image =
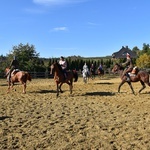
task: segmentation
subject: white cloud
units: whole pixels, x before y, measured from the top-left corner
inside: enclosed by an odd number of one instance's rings
[[[69,29],[66,27],[56,27],[51,30],[52,31],[57,31],[55,32],[60,31],[67,31]]]
[[[34,3],[44,5],[50,6],[51,5],[63,5],[77,3],[84,2],[88,0],[33,0]]]

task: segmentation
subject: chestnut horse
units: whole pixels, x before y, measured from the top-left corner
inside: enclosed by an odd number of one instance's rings
[[[12,71],[10,81],[9,83],[8,81],[8,91],[9,93],[11,87],[13,90],[14,83],[16,82],[20,82],[23,86],[23,93],[26,93],[26,84],[27,80],[31,81],[31,77],[29,73],[24,71]],[[10,70],[11,69],[7,68],[5,70],[6,77],[7,75],[7,80],[9,81],[8,78],[8,73]]]
[[[56,62],[54,63],[50,66],[51,72],[50,70],[50,74],[54,73],[54,79],[56,83],[57,87],[57,96],[56,94],[57,98],[59,95],[59,91],[62,93],[63,92],[61,88],[62,84],[67,83],[69,85],[70,93],[71,94],[72,94],[73,84],[73,79],[74,77],[74,82],[77,82],[78,78],[78,75],[76,71],[75,70],[73,71],[68,71],[66,72],[67,76],[65,80],[64,75],[64,74],[60,65]]]
[[[142,86],[142,87],[139,91],[139,93],[144,89],[146,88],[145,82],[149,87],[150,85],[149,78],[149,74],[145,71],[139,70],[137,69],[135,73],[136,74],[129,73],[130,77],[130,81],[127,81],[127,76],[123,76],[122,78],[122,74],[124,70],[124,69],[121,65],[117,64],[115,64],[112,70],[113,73],[120,73],[121,79],[122,80],[118,88],[118,92],[120,92],[120,89],[122,85],[126,82],[128,83],[131,89],[133,94],[135,94],[135,93],[132,86],[131,82],[136,82],[140,81],[140,82]]]

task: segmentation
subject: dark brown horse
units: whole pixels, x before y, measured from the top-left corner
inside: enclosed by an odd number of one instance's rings
[[[100,77],[104,76],[104,70],[103,69],[99,69],[98,67],[97,72],[98,76]]]
[[[95,69],[94,68],[90,68],[90,75],[91,79],[95,79]]]
[[[24,71],[12,71],[10,81],[8,79],[8,73],[10,70],[11,69],[7,68],[5,70],[6,77],[7,75],[8,85],[8,91],[9,93],[11,87],[13,90],[13,87],[15,82],[20,82],[23,86],[23,93],[26,93],[26,84],[27,80],[31,81],[31,77],[29,73]]]
[[[117,64],[115,64],[112,70],[113,73],[119,73],[121,77],[121,81],[122,80],[118,88],[118,92],[120,92],[120,89],[122,85],[126,82],[128,83],[131,89],[133,94],[135,94],[135,93],[132,86],[131,82],[136,82],[140,81],[140,82],[142,86],[142,87],[139,91],[139,93],[144,89],[146,88],[145,82],[149,87],[150,85],[149,78],[149,74],[147,72],[140,70],[139,72],[138,68],[135,73],[136,74],[132,74],[131,72],[130,77],[130,81],[127,81],[127,76],[123,76],[122,78],[122,74],[124,70],[124,69],[121,65]]]
[[[57,98],[59,94],[59,90],[61,93],[63,92],[61,88],[62,84],[67,83],[69,85],[70,93],[71,94],[72,94],[73,84],[73,79],[74,77],[74,82],[77,82],[78,78],[78,75],[76,71],[75,70],[73,71],[68,71],[66,72],[67,76],[66,80],[64,77],[64,74],[60,65],[56,62],[54,63],[50,66],[51,72],[50,70],[50,74],[54,73],[54,79],[56,83],[57,87],[57,96],[56,94]]]

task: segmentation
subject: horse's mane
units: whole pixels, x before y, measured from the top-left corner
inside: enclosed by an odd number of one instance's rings
[[[120,68],[120,70],[124,70],[124,67],[120,64],[116,63],[115,65],[119,66]]]
[[[58,62],[55,62],[55,63],[60,71],[62,71],[62,67],[61,66]]]

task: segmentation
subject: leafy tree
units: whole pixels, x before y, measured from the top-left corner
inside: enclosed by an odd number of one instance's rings
[[[136,61],[136,65],[141,68],[150,68],[150,55],[149,55],[145,53],[146,54],[141,55]]]
[[[13,46],[13,48],[10,54],[8,54],[8,57],[9,63],[13,58],[15,55],[16,57],[19,62],[19,68],[22,70],[39,71],[41,71],[45,70],[45,67],[43,62],[39,57],[39,53],[36,52],[34,45],[29,45],[28,43],[25,45],[24,46],[21,42],[18,46]]]
[[[133,47],[132,51],[136,53],[137,55],[138,56],[139,56],[141,51],[140,50],[136,45],[135,47]]]
[[[143,48],[140,54],[142,55],[145,54],[145,53],[150,55],[150,45],[149,44],[145,44],[144,42],[143,47]]]

